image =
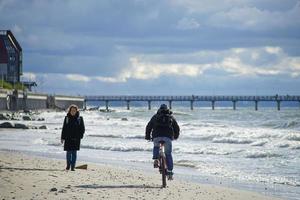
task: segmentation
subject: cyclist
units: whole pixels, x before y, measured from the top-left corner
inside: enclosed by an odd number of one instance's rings
[[[180,129],[175,119],[172,115],[172,111],[168,109],[167,105],[163,104],[162,104],[155,115],[153,116],[149,122],[146,127],[145,139],[148,140],[152,139],[154,144],[153,151],[154,168],[158,167],[159,145],[160,140],[165,142],[165,150],[167,165],[167,175],[170,177],[174,176],[172,171],[173,169],[172,146],[172,140],[174,139],[178,139],[179,135]]]

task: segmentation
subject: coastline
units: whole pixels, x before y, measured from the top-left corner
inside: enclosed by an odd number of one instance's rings
[[[65,166],[65,161],[51,158],[43,158],[18,152],[12,152],[0,151],[0,193],[1,199],[50,199],[54,198],[65,199],[139,199],[208,199],[218,199],[222,200],[237,199],[249,200],[257,199],[262,200],[277,199],[279,198],[263,196],[257,193],[222,187],[211,185],[201,184],[179,180],[169,181],[167,188],[162,189],[160,183],[160,175],[157,173],[147,174],[137,170],[132,170],[109,164],[100,164],[88,163],[88,170],[82,170],[78,169],[74,172],[64,170]],[[86,164],[80,161],[77,165]]]

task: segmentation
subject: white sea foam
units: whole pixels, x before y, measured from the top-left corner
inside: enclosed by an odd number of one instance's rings
[[[213,141],[215,143],[222,143],[237,144],[249,144],[253,142],[253,141],[249,139],[233,138],[214,138]]]

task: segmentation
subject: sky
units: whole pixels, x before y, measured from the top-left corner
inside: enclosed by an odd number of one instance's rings
[[[61,94],[103,95],[240,95],[300,94],[300,0],[100,0],[0,0],[0,29],[10,29],[23,48],[23,72],[22,80],[37,82],[38,86],[34,91]]]

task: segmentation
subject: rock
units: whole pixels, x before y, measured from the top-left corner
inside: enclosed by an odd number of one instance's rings
[[[23,110],[24,113],[31,113],[31,111],[29,110]]]
[[[57,192],[59,193],[66,193],[66,190],[62,189]]]
[[[43,125],[38,128],[40,129],[47,129],[47,126],[45,125]]]
[[[86,109],[88,111],[94,111],[99,110],[99,107],[94,107]]]
[[[10,118],[8,116],[1,113],[0,116],[0,120],[9,120]]]
[[[120,120],[124,121],[128,121],[128,119],[127,118],[123,118]]]
[[[32,121],[31,117],[27,116],[23,116],[22,119],[25,121]]]
[[[115,112],[115,110],[107,109],[109,110],[103,109],[101,109],[98,111],[108,113]]]
[[[29,129],[29,127],[24,124],[16,123],[14,126],[14,128],[21,129]]]
[[[3,122],[5,123],[0,124],[0,128],[14,128],[14,125],[12,123],[8,122]]]
[[[52,188],[51,187],[50,192],[56,192],[57,190],[57,188]]]

